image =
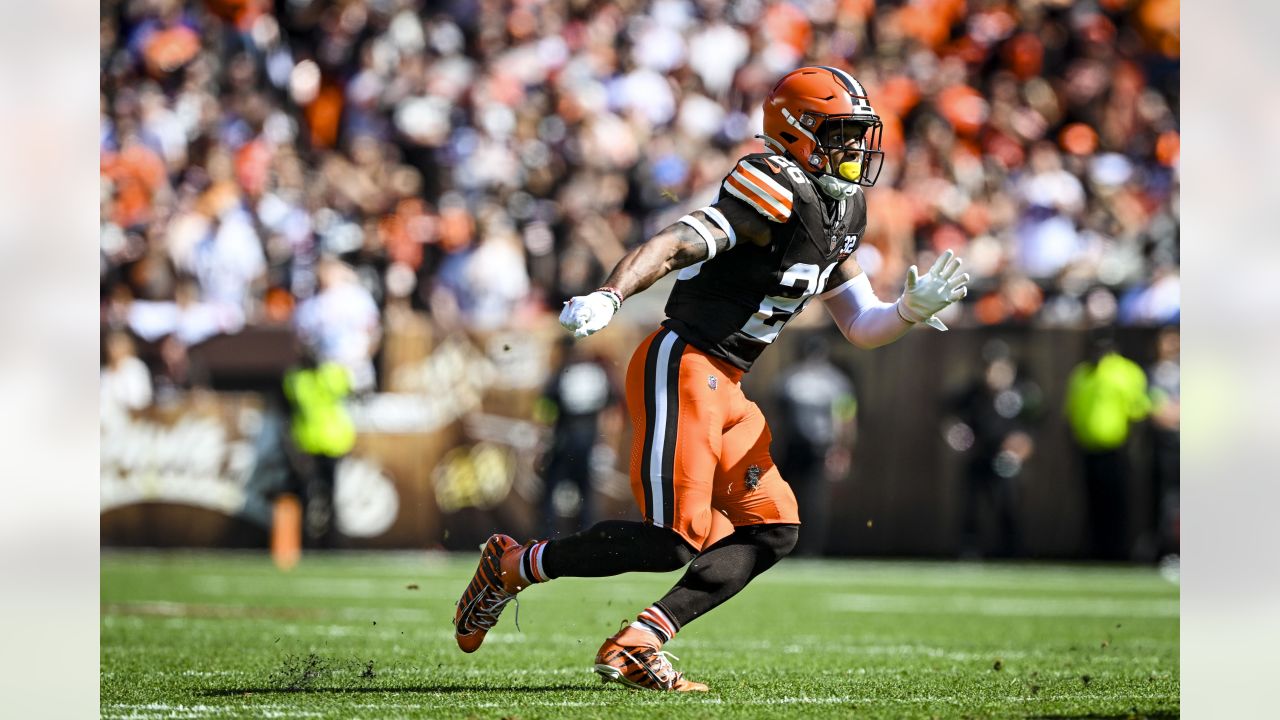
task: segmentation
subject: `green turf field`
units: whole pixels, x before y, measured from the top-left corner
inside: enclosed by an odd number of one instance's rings
[[[565,579],[522,593],[518,632],[511,606],[479,652],[466,656],[453,645],[452,606],[474,568],[475,557],[410,554],[310,555],[291,573],[277,572],[263,554],[106,553],[102,556],[101,619],[101,709],[103,718],[285,717],[364,718],[405,717],[508,718],[754,718],[1173,717],[1179,712],[1178,589],[1153,570],[1039,565],[784,561],[710,616],[686,628],[668,648],[682,659],[675,666],[713,689],[707,694],[674,696],[603,686],[589,669],[599,643],[667,588],[678,575],[633,575],[601,580]]]

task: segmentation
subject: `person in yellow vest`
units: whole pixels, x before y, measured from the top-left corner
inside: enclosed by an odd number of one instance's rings
[[[284,378],[283,389],[290,411],[290,435],[296,450],[294,454],[304,508],[305,538],[309,546],[332,547],[336,533],[333,500],[338,462],[354,448],[356,437],[355,426],[345,406],[345,400],[352,388],[350,372],[344,365],[332,361],[318,362],[310,349],[303,349],[301,362],[287,371]]]
[[[1145,373],[1140,366],[1113,350],[1113,338],[1105,332],[1096,332],[1091,336],[1088,357],[1074,368],[1068,380],[1065,409],[1074,441],[1081,455],[1088,511],[1088,533],[1093,555],[1102,559],[1117,560],[1127,558],[1128,480],[1127,446],[1132,424],[1146,418],[1151,409]]]

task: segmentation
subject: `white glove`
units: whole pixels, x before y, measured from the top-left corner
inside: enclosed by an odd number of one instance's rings
[[[937,260],[928,273],[921,277],[917,276],[918,271],[914,265],[909,268],[904,291],[897,303],[898,314],[906,321],[912,323],[923,322],[941,331],[947,331],[946,325],[934,315],[954,302],[967,296],[967,283],[971,277],[967,274],[956,275],[962,263],[951,250],[947,250]]]
[[[598,290],[585,296],[575,296],[566,302],[559,319],[562,326],[574,334],[574,338],[583,338],[601,330],[609,323],[618,308],[616,300],[610,293]]]

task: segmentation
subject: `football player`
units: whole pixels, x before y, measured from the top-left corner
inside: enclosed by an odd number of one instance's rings
[[[599,290],[567,301],[559,322],[579,339],[604,329],[625,300],[672,271],[679,274],[666,306],[667,319],[635,350],[626,375],[626,398],[634,429],[630,467],[631,485],[645,522],[605,521],[572,536],[520,544],[506,535],[493,535],[484,546],[478,570],[458,603],[455,619],[456,640],[463,651],[475,652],[507,603],[528,586],[561,577],[604,577],[629,572],[665,572],[689,566],[677,585],[601,646],[594,669],[605,679],[633,687],[672,691],[707,690],[674,670],[662,648],[683,628],[727,600],[787,554],[797,542],[800,521],[795,498],[769,457],[770,431],[760,409],[742,393],[740,379],[791,318],[818,296],[850,343],[869,349],[895,341],[920,322],[946,330],[935,314],[966,295],[968,275],[959,273],[961,261],[948,251],[922,276],[911,266],[902,295],[894,303],[880,301],[853,255],[866,228],[866,188],[874,185],[882,167],[881,123],[860,83],[848,73],[831,67],[802,67],[781,78],[764,102],[764,141],[769,151],[742,157],[725,177],[716,202],[686,215],[623,257]]]

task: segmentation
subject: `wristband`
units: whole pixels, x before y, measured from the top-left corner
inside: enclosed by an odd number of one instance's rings
[[[623,295],[617,288],[610,286],[604,286],[597,289],[596,292],[602,292],[608,295],[613,302],[615,312],[619,310],[624,299]]]

